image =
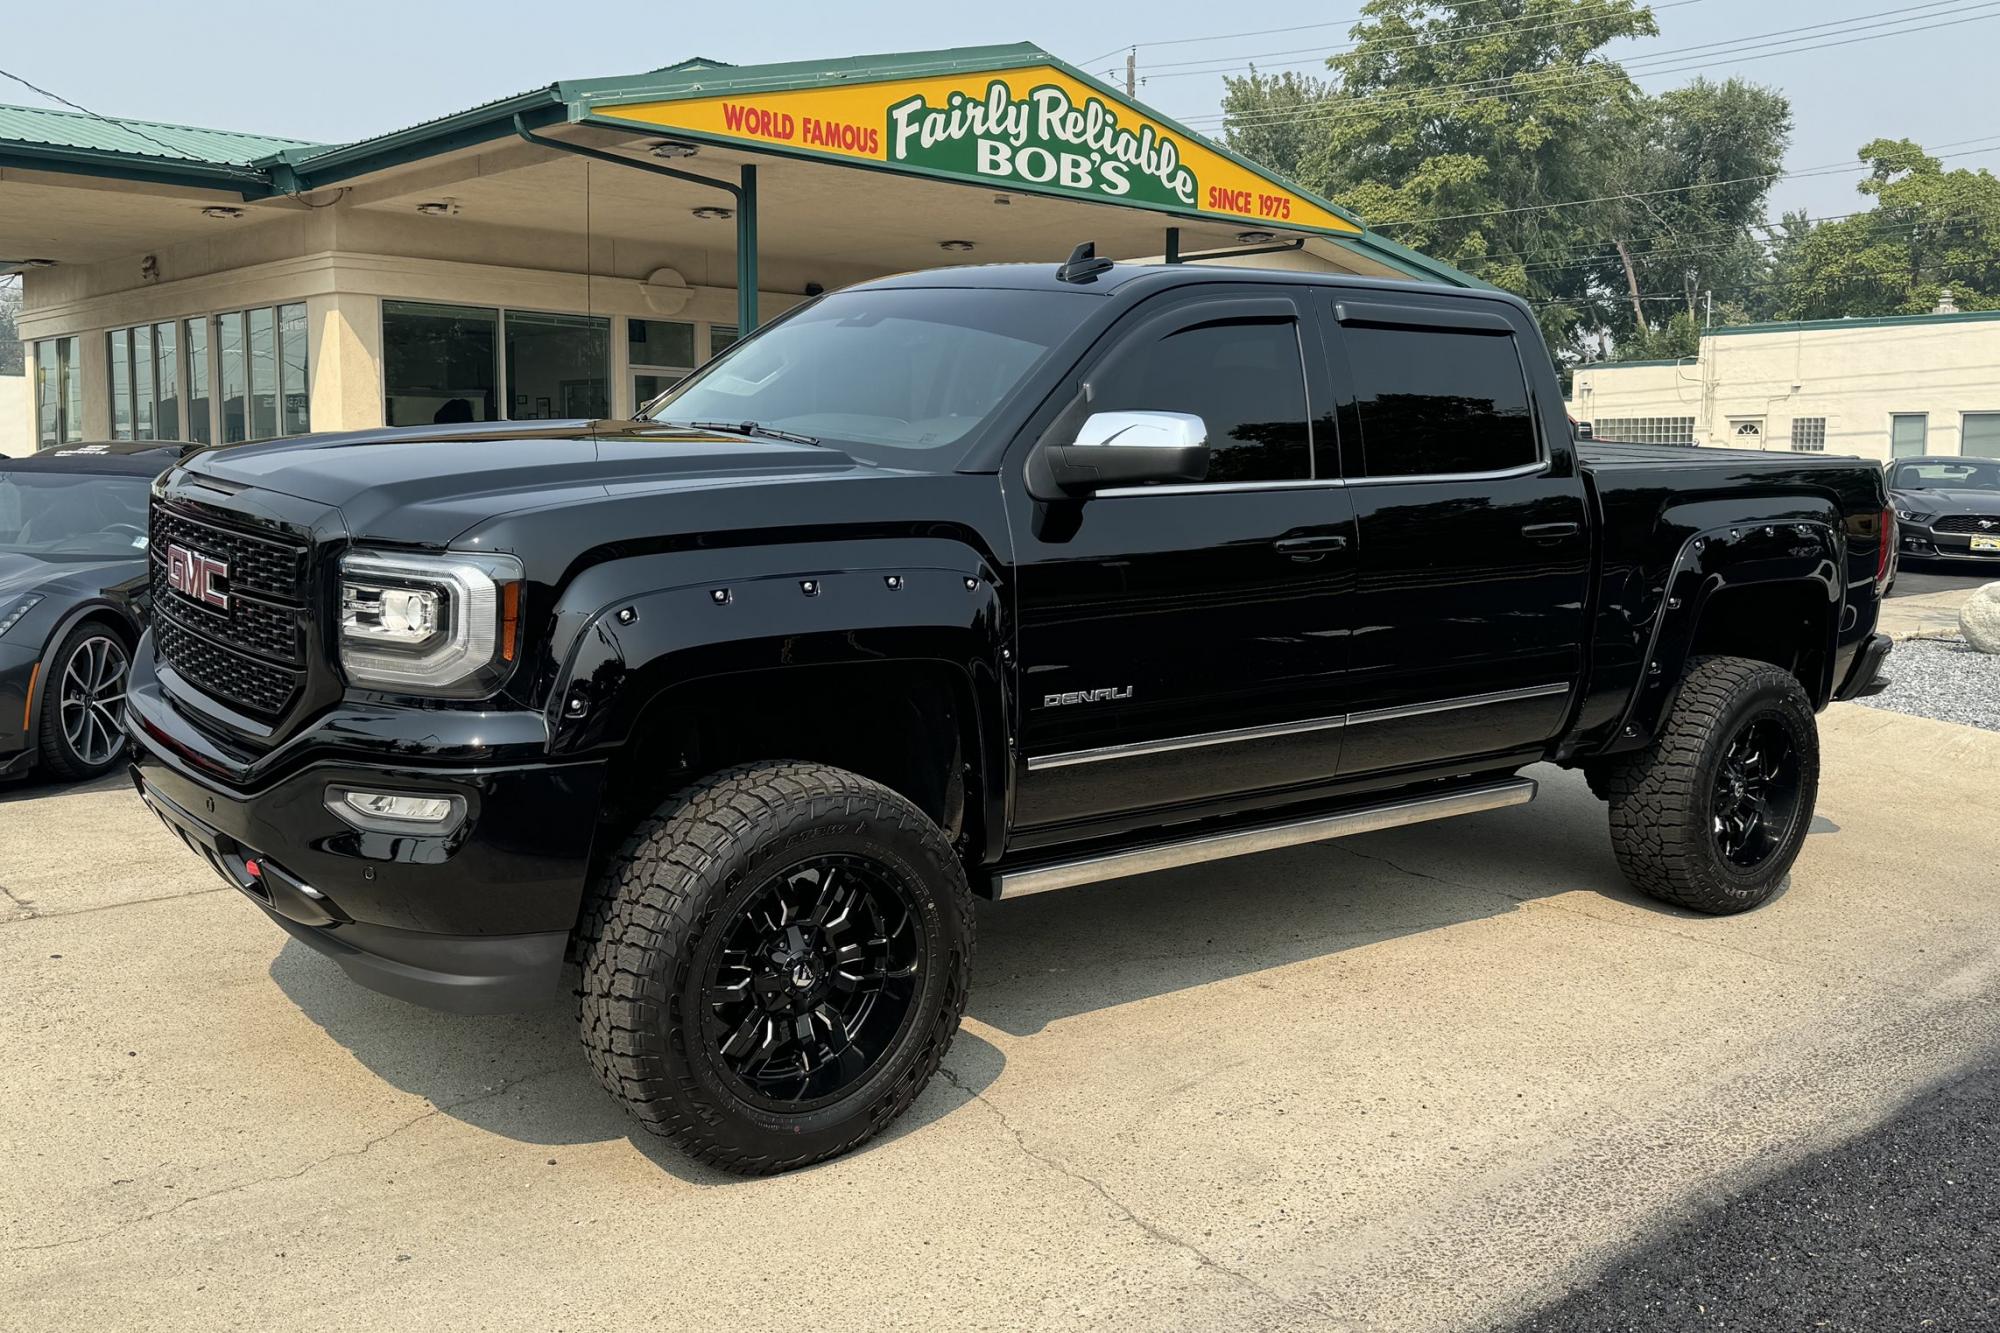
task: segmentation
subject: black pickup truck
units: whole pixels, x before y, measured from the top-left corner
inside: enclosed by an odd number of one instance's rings
[[[597,1076],[646,1126],[727,1170],[772,1172],[849,1150],[906,1109],[936,1070],[966,1007],[977,898],[1001,899],[1530,801],[1537,762],[1580,768],[1607,802],[1616,857],[1639,889],[1697,912],[1737,912],[1765,901],[1789,870],[1812,818],[1819,767],[1815,710],[1868,688],[1889,645],[1873,631],[1897,546],[1880,468],[1857,460],[1576,442],[1531,313],[1511,296],[1361,279],[1082,260],[905,275],[822,296],[773,323],[626,421],[460,425],[315,437],[201,454],[157,483],[150,522],[158,616],[134,667],[127,719],[138,789],[172,829],[286,930],[373,988],[447,1010],[490,1011],[547,1003],[576,961],[582,1037]]]

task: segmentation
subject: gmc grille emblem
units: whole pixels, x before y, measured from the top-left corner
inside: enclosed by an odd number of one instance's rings
[[[219,586],[219,581],[228,578],[228,563],[173,543],[167,549],[168,583],[171,588],[188,598],[226,611],[229,605],[228,593]]]

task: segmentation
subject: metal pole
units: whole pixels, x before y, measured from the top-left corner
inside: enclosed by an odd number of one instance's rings
[[[738,262],[738,337],[746,337],[757,329],[759,313],[757,208],[758,204],[756,166],[746,164],[741,169],[741,187],[738,193],[737,236]]]
[[[1125,75],[1125,91],[1128,98],[1136,98],[1136,46],[1128,51]]]
[[[1177,264],[1181,262],[1180,247],[1180,227],[1168,227],[1166,231],[1166,242],[1164,255],[1165,263],[1170,264]]]

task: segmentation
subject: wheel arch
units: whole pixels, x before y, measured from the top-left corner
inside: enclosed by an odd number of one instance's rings
[[[99,597],[86,600],[66,611],[46,636],[41,658],[42,668],[36,678],[27,712],[27,735],[31,749],[40,735],[43,702],[47,696],[51,670],[49,659],[66,638],[79,627],[94,620],[119,634],[129,654],[135,652],[144,629],[130,611],[112,599]]]

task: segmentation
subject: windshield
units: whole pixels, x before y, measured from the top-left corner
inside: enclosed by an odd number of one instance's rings
[[[834,443],[876,461],[903,466],[937,466],[933,454],[959,444],[1020,384],[1045,354],[1091,312],[1093,302],[1074,294],[969,287],[849,291],[826,297],[737,346],[651,406],[649,419],[666,424],[729,424]]]
[[[1934,462],[1901,464],[1896,467],[1891,483],[1892,489],[1951,489],[2000,491],[2000,462],[1968,461],[1962,462]]]
[[[0,470],[0,552],[21,553],[47,558],[102,558],[128,555],[145,549],[150,478],[143,476]]]

